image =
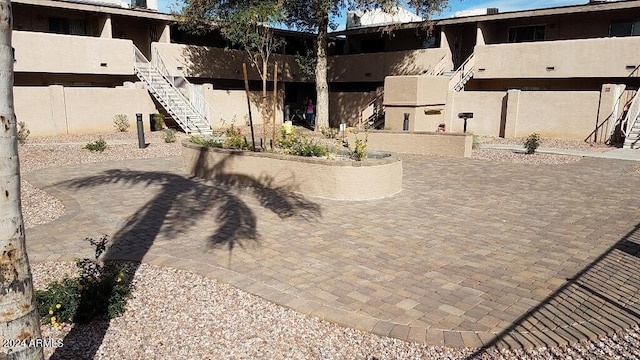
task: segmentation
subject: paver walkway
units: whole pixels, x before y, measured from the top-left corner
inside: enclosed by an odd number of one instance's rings
[[[344,325],[406,340],[449,346],[523,347],[564,344],[605,335],[640,322],[640,196],[640,174],[630,171],[636,162],[591,158],[567,165],[536,166],[439,157],[404,156],[404,190],[392,198],[375,201],[349,202],[297,197],[281,189],[260,188],[242,191],[234,187],[240,180],[230,175],[225,185],[207,183],[182,176],[180,158],[123,161],[53,168],[25,174],[26,180],[63,200],[67,212],[55,222],[27,230],[27,246],[32,261],[63,260],[93,255],[84,237],[108,234],[117,241],[110,258],[129,259],[189,270],[220,280],[290,308]]]

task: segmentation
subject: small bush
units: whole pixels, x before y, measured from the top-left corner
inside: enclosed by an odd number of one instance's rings
[[[129,120],[126,114],[119,114],[114,117],[113,123],[114,121],[114,126],[118,132],[127,132],[130,126]]]
[[[323,135],[327,138],[329,139],[333,139],[337,137],[339,133],[339,129],[335,128],[327,127],[322,127],[320,130]]]
[[[537,133],[533,133],[527,137],[524,143],[524,148],[526,149],[526,153],[529,154],[534,154],[538,148],[540,144],[540,139],[541,141],[540,135]]]
[[[223,145],[224,148],[246,150],[251,149],[251,146],[243,135],[241,129],[234,126],[234,123],[231,123],[229,126],[224,128],[224,133],[225,139]]]
[[[19,143],[21,144],[25,144],[30,134],[30,130],[27,127],[25,122],[21,121],[18,124],[17,138]]]
[[[296,132],[288,133],[282,128],[280,136],[276,143],[283,153],[297,156],[314,157],[324,157],[328,155],[329,151],[328,147],[317,143],[311,139]]]
[[[162,114],[153,114],[153,117],[154,127],[156,131],[163,130],[165,127],[164,118]]]
[[[164,129],[163,131],[164,139],[165,143],[172,143],[176,142],[176,130],[172,129]]]
[[[358,139],[356,135],[354,149],[351,154],[351,158],[356,161],[361,161],[367,158],[367,154],[368,136],[368,132],[365,132],[365,138],[364,140],[360,139]]]
[[[107,148],[107,144],[105,140],[101,137],[99,137],[96,141],[92,142],[90,142],[84,146],[84,148],[93,152],[102,152]]]
[[[35,296],[39,314],[43,323],[50,323],[57,329],[61,323],[88,323],[97,318],[104,318],[111,319],[119,316],[124,313],[127,300],[132,292],[126,265],[120,263],[110,262],[103,264],[98,261],[99,257],[109,248],[106,234],[98,240],[87,239],[95,248],[95,259],[88,259],[76,260],[76,265],[80,271],[80,275],[76,277],[68,277],[62,280],[50,283],[45,290],[35,290]]]

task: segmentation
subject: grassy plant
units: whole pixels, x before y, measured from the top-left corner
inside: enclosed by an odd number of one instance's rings
[[[30,130],[27,127],[25,122],[21,121],[18,124],[17,138],[19,143],[21,144],[25,144],[30,134]]]
[[[296,132],[286,133],[282,128],[280,136],[277,140],[276,143],[283,153],[297,156],[314,157],[324,157],[328,155],[329,151],[327,146],[319,144],[303,135]]]
[[[130,126],[130,123],[128,118],[127,115],[123,114],[119,114],[114,117],[113,123],[114,121],[114,126],[118,132],[127,132]]]
[[[538,148],[540,144],[541,139],[539,134],[537,133],[531,133],[526,139],[524,143],[524,148],[526,149],[526,153],[529,154],[534,154]]]
[[[327,127],[322,127],[320,130],[323,135],[327,138],[329,139],[333,139],[337,137],[339,133],[339,129],[335,128]]]
[[[102,263],[97,259],[109,248],[106,234],[98,240],[87,239],[95,248],[95,258],[89,259],[76,260],[76,265],[80,272],[79,276],[66,278],[61,281],[51,282],[45,290],[35,290],[35,296],[39,314],[43,323],[50,323],[57,329],[61,323],[88,323],[97,318],[106,318],[111,319],[119,316],[124,313],[127,300],[131,293],[131,289],[126,264],[112,262]]]
[[[93,152],[103,152],[107,147],[107,142],[101,137],[99,137],[96,141],[87,143],[84,147],[84,148]]]
[[[164,129],[163,131],[164,139],[165,143],[172,143],[176,142],[176,130],[172,129]]]
[[[189,141],[195,144],[196,144],[207,147],[221,148],[223,147],[223,143],[218,139],[211,137],[205,137],[193,135],[189,138]]]
[[[474,134],[473,136],[472,145],[472,149],[475,150],[479,149],[480,148],[480,144],[478,136]]]

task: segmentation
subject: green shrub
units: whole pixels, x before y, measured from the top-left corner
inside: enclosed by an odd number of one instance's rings
[[[524,148],[526,149],[526,153],[529,154],[534,154],[539,146],[540,145],[540,141],[541,139],[539,134],[537,133],[533,133],[527,137],[524,143]]]
[[[130,124],[127,115],[123,114],[119,114],[114,117],[113,123],[114,121],[114,127],[120,132],[127,132],[130,126]]]
[[[276,141],[276,143],[283,153],[297,156],[314,157],[324,157],[328,155],[329,151],[327,146],[319,144],[303,135],[296,132],[288,133],[283,129],[280,136]]]
[[[172,143],[176,142],[176,130],[172,129],[164,129],[163,131],[164,139],[165,143]]]
[[[156,131],[162,130],[165,128],[164,117],[162,114],[155,114],[151,115],[153,116],[154,127]]]
[[[111,319],[119,316],[124,313],[127,300],[132,292],[127,267],[124,263],[108,262],[103,264],[98,261],[99,257],[109,248],[106,234],[98,240],[87,239],[96,249],[94,259],[88,259],[76,260],[76,265],[80,272],[79,276],[66,278],[62,280],[49,283],[45,290],[35,290],[35,296],[39,314],[43,323],[50,323],[57,328],[60,323],[88,323],[97,318],[104,318]]]
[[[241,129],[234,126],[234,123],[231,123],[229,126],[224,128],[224,133],[225,139],[223,145],[224,148],[246,150],[251,149],[251,146],[243,135]]]
[[[92,142],[90,142],[84,146],[84,148],[93,152],[102,152],[107,148],[107,144],[105,140],[101,137],[99,137],[96,141]]]
[[[353,160],[360,161],[366,159],[367,155],[368,136],[368,132],[365,132],[365,139],[363,140],[356,137],[355,140],[354,150],[351,153],[351,157]]]
[[[19,143],[21,144],[25,144],[30,134],[30,130],[27,127],[25,122],[21,121],[18,124],[17,138]]]

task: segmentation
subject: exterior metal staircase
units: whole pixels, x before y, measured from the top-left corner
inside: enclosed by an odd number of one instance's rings
[[[202,97],[184,77],[177,77],[171,76],[167,70],[165,62],[157,49],[152,63],[148,61],[138,48],[134,46],[134,68],[136,76],[147,85],[147,89],[164,108],[179,126],[188,134],[193,133],[204,135],[211,135],[212,131],[208,117],[209,107]],[[186,91],[186,95],[176,85],[178,82]]]
[[[385,108],[383,104],[384,92],[384,87],[380,87],[376,89],[376,94],[375,98],[370,101],[365,108],[361,111],[361,115],[359,127],[363,129],[365,128],[372,129],[380,129],[384,128],[385,118]]]
[[[458,92],[463,90],[466,83],[472,78],[474,74],[474,70],[475,62],[474,54],[471,54],[465,61],[451,76],[449,84],[450,89]]]
[[[626,123],[625,138],[623,148],[640,149],[640,121],[637,120],[640,116],[640,88],[636,93],[630,107],[627,112],[624,122]]]

